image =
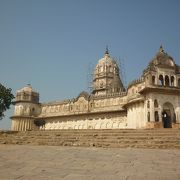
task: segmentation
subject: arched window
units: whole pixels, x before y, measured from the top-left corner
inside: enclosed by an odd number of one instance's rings
[[[178,87],[180,87],[180,77],[178,80]]]
[[[164,84],[164,80],[162,75],[159,75],[159,83],[162,87]]]
[[[174,76],[171,76],[171,86],[174,86]]]
[[[155,76],[152,76],[152,84],[155,84]]]
[[[150,112],[148,112],[147,117],[148,122],[150,122]]]
[[[158,111],[155,111],[154,115],[155,121],[155,122],[159,122],[159,118]]]
[[[154,101],[154,107],[157,108],[158,108],[158,102],[156,98]]]
[[[90,103],[90,107],[92,108],[93,107],[93,103]]]
[[[165,79],[165,86],[169,86],[170,85],[169,80],[169,78],[166,74]]]
[[[148,99],[147,104],[147,108],[150,108],[150,101]]]

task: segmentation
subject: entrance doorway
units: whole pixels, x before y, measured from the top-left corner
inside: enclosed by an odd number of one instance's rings
[[[163,122],[164,128],[172,128],[172,124],[170,112],[169,110],[165,110],[167,111],[163,111]]]
[[[164,128],[172,128],[172,124],[174,117],[174,109],[172,104],[168,102],[166,102],[163,106],[162,119]]]

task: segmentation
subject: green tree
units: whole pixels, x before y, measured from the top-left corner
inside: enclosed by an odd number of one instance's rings
[[[0,120],[4,117],[4,113],[8,108],[9,110],[11,103],[12,105],[12,101],[14,97],[15,96],[11,93],[12,89],[10,88],[8,88],[4,87],[0,82]]]

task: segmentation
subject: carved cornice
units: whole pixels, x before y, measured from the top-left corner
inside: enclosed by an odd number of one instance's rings
[[[146,87],[139,91],[140,94],[143,94],[151,92],[156,92],[164,94],[179,95],[180,95],[180,88],[176,87],[171,87],[156,85],[150,85]]]
[[[72,114],[68,113],[70,114],[58,115],[59,114],[55,115],[43,116],[39,116],[35,118],[37,119],[46,119],[50,118],[51,120],[51,118],[64,117],[80,116],[84,116],[85,114],[85,116],[97,114],[105,114],[114,113],[127,112],[125,111],[127,110],[122,108],[118,110],[114,110],[106,111],[108,110],[104,111],[90,112],[76,113],[70,113]]]

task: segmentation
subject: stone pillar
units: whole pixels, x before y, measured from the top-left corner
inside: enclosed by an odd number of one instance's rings
[[[22,124],[23,120],[20,120],[19,123],[19,131],[22,131]]]
[[[11,129],[12,130],[14,130],[14,120],[12,120]]]
[[[175,75],[174,78],[174,86],[177,87],[178,86],[177,79],[178,79]]]
[[[25,120],[23,120],[22,123],[22,131],[23,131],[27,130],[25,128]]]
[[[30,120],[27,120],[27,129],[30,130]]]
[[[21,120],[21,131],[24,131],[24,120]]]
[[[16,120],[16,131],[20,130],[17,128],[19,128],[18,125],[19,127],[19,122],[20,121]]]
[[[19,131],[19,121],[16,121],[16,131]]]
[[[15,124],[15,130],[17,131],[18,130],[17,121],[16,119]]]
[[[26,118],[24,126],[26,132],[27,130],[27,120]]]
[[[21,131],[21,121],[22,120],[18,121],[18,131]]]
[[[13,130],[17,131],[16,130],[16,120],[12,120],[14,121]]]
[[[157,73],[155,76],[155,84],[158,85],[158,83],[159,79]]]
[[[151,98],[150,101],[150,122],[154,122],[154,102]]]

